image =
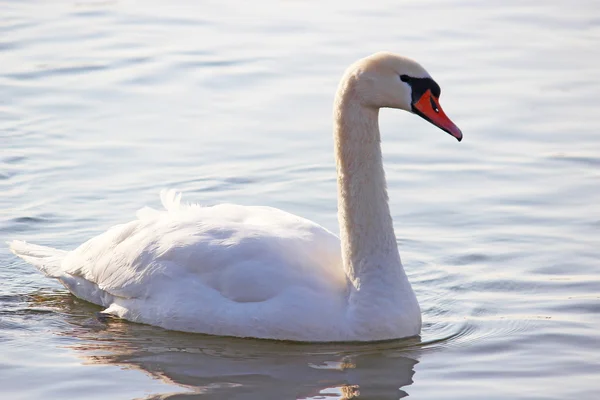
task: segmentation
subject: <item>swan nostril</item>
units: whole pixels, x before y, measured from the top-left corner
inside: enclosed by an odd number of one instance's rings
[[[438,108],[436,103],[433,98],[434,97],[430,97],[430,102],[433,110],[437,113],[439,113],[439,108]]]

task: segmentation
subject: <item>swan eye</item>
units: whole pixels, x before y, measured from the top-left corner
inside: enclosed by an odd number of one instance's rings
[[[400,77],[401,81],[406,82],[410,81],[409,80],[409,77],[406,75],[400,75]]]
[[[430,102],[433,110],[437,113],[439,113],[439,108],[438,108],[436,103],[433,98],[433,96],[430,96]]]

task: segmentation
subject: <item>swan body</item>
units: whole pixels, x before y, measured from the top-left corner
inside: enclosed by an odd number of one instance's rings
[[[225,204],[208,207],[181,203],[181,196],[173,191],[163,191],[160,196],[165,210],[141,209],[134,221],[114,227],[69,252],[13,240],[9,246],[15,254],[34,265],[49,277],[56,278],[76,296],[106,308],[102,312],[132,321],[160,326],[166,329],[220,335],[317,342],[383,340],[418,335],[422,326],[419,305],[401,263],[388,204],[378,125],[379,107],[400,108],[420,115],[460,140],[463,136],[438,107],[439,88],[422,67],[412,60],[389,53],[379,53],[354,63],[342,78],[334,105],[334,131],[338,184],[338,210],[340,238],[313,222],[274,208]]]

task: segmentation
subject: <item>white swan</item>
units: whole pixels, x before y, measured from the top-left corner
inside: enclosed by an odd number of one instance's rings
[[[335,100],[335,154],[337,165],[340,238],[315,223],[277,209],[226,204],[207,207],[180,204],[180,196],[171,191],[160,193],[165,210],[141,209],[134,221],[116,226],[69,252],[16,241],[10,243],[11,250],[50,277],[57,279],[77,297],[105,307],[103,312],[132,321],[160,326],[167,329],[221,335],[302,341],[374,341],[418,335],[421,327],[420,308],[401,263],[389,208],[381,153],[378,113],[380,107],[403,109],[417,114],[461,140],[462,133],[444,114],[438,103],[440,88],[419,64],[407,58],[389,53],[377,53],[351,65],[341,80]]]

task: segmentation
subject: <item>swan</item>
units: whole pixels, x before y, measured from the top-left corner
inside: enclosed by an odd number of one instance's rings
[[[138,210],[135,221],[115,226],[68,252],[15,240],[9,243],[12,252],[35,266],[47,276],[58,280],[75,296],[104,308],[101,313],[135,322],[159,326],[166,329],[216,335],[313,342],[378,341],[419,335],[421,327],[420,307],[401,263],[389,207],[381,150],[378,114],[381,107],[401,109],[416,114],[460,140],[463,133],[445,114],[439,104],[440,87],[420,64],[400,55],[384,52],[371,55],[352,64],[343,75],[334,100],[334,138],[337,172],[339,237],[314,222],[272,207],[223,204],[209,206],[181,203],[181,195],[172,190],[160,192],[164,210],[145,208]]]

